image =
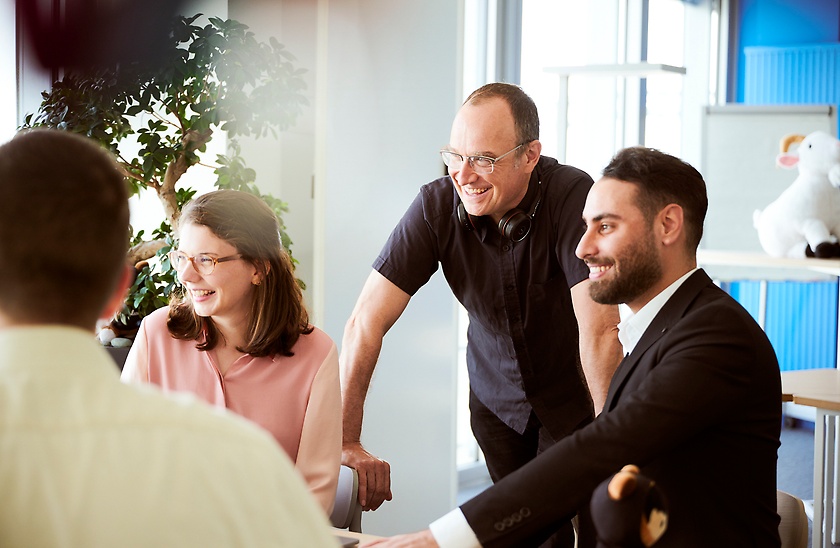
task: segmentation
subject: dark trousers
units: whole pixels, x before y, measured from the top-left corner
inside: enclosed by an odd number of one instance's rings
[[[484,455],[490,477],[494,483],[524,465],[552,445],[555,441],[539,421],[533,411],[524,432],[520,434],[505,424],[470,391],[470,422],[473,433]],[[544,548],[574,548],[574,532],[571,522],[565,522],[551,538],[540,546]]]

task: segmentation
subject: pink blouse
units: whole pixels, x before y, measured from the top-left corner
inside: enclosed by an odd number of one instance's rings
[[[332,509],[337,486],[341,454],[341,401],[337,349],[332,340],[322,331],[316,328],[310,335],[301,335],[293,349],[294,356],[255,357],[243,354],[222,376],[216,363],[214,351],[200,351],[195,348],[196,342],[174,339],[166,327],[168,308],[161,308],[144,319],[126,361],[121,377],[124,382],[150,382],[160,386],[164,391],[184,391],[193,393],[213,405],[226,408],[253,421],[271,433],[293,461],[314,495],[329,516]]]

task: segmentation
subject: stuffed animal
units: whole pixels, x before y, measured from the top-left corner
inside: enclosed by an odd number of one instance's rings
[[[762,211],[756,210],[753,219],[762,248],[771,256],[797,258],[812,257],[825,258],[840,257],[840,245],[837,240],[840,233],[840,140],[824,132],[818,131],[805,136],[799,135],[786,135],[781,142],[781,153],[777,156],[776,165],[788,168],[798,167],[799,173],[792,185]],[[795,153],[788,150],[793,143],[800,143]]]
[[[619,472],[601,483],[594,492],[590,504],[592,519],[596,532],[598,548],[647,548],[652,546],[660,539],[667,529],[668,517],[668,507],[666,498],[654,481],[640,474],[639,468],[634,465],[627,465]]]

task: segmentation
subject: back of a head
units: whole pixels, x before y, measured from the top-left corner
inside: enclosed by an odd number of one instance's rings
[[[21,133],[0,148],[0,311],[13,322],[33,324],[42,323],[63,324],[91,328],[114,290],[127,250],[129,216],[126,185],[113,159],[93,141],[67,132],[40,129]]]

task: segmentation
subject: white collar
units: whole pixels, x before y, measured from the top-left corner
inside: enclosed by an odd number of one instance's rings
[[[621,321],[618,325],[618,337],[625,355],[630,354],[640,339],[658,313],[688,277],[699,269],[694,268],[675,281],[657,295],[646,304],[635,314],[626,304],[620,304],[619,309]]]

